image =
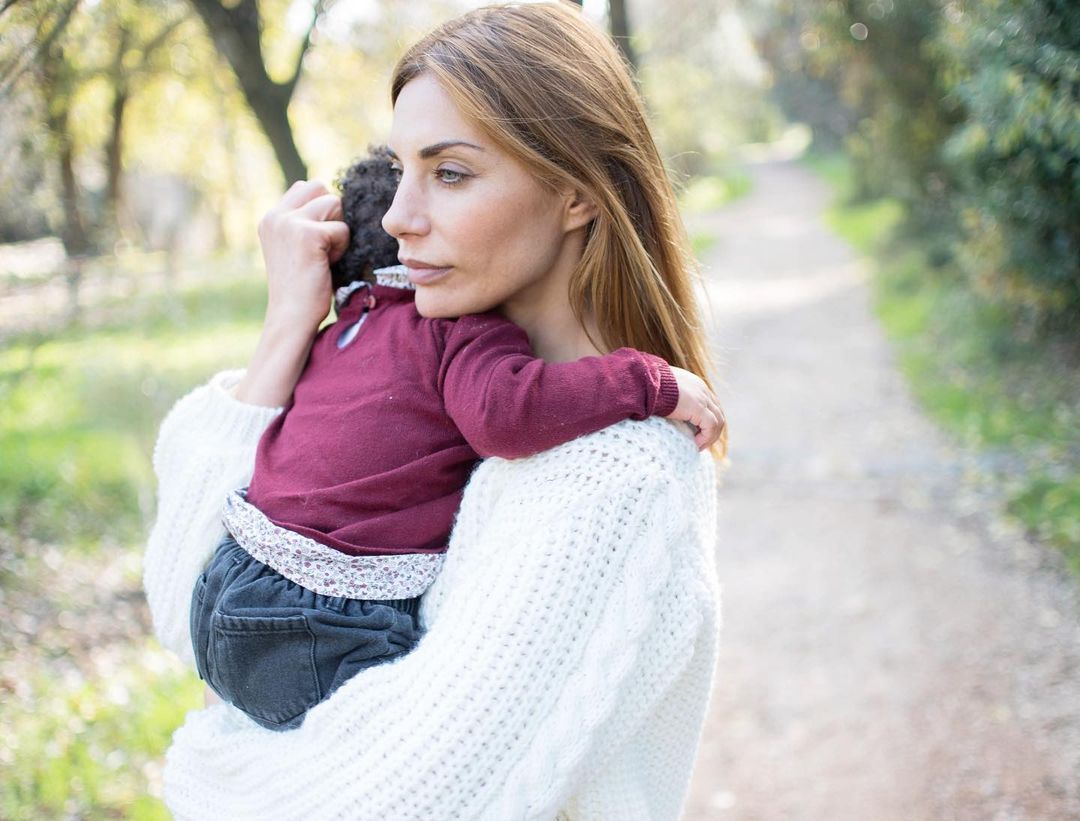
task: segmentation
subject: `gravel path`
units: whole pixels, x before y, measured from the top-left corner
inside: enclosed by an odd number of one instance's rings
[[[691,227],[719,237],[706,265],[732,439],[731,465],[721,487],[718,562],[723,592],[724,628],[713,702],[685,819],[888,821],[897,819],[1080,819],[1080,592],[1054,552],[1026,540],[998,518],[993,500],[968,482],[965,459],[914,405],[870,306],[865,267],[820,221],[829,196],[822,183],[798,165],[776,162],[754,165],[752,195]]]

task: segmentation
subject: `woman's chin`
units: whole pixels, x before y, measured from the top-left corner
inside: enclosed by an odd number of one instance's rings
[[[441,280],[438,284],[428,286],[417,285],[415,291],[415,306],[418,313],[423,317],[431,319],[456,319],[465,315],[484,313],[498,309],[500,296],[487,294],[483,291],[470,293],[468,289],[460,287],[460,282],[455,285]]]
[[[416,286],[415,303],[417,312],[423,317],[431,319],[455,319],[470,311],[463,310],[458,300],[447,298],[451,295],[444,293],[439,293],[439,288]]]

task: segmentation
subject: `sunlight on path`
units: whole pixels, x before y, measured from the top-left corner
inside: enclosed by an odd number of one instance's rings
[[[724,599],[724,626],[715,697],[685,819],[808,819],[812,821],[889,821],[893,819],[1061,819],[1080,816],[1080,599],[1057,554],[1030,543],[1002,523],[965,480],[963,459],[914,405],[870,308],[866,269],[847,246],[827,232],[820,216],[829,195],[820,183],[799,165],[777,162],[752,166],[753,193],[727,210],[694,221],[691,231],[715,233],[718,242],[705,264],[722,396],[731,427],[731,465],[721,487],[718,560]]]

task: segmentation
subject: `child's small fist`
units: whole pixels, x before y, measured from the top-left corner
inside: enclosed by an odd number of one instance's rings
[[[700,451],[711,446],[719,439],[726,423],[723,412],[715,395],[701,378],[691,372],[672,366],[671,370],[676,380],[679,390],[679,398],[675,409],[667,418],[686,422],[696,429],[694,440]]]

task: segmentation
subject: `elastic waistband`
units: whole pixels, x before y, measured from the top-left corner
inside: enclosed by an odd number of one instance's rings
[[[235,491],[226,498],[222,514],[225,527],[241,547],[253,557],[295,583],[320,594],[354,599],[388,601],[404,601],[422,595],[433,582],[442,568],[446,554],[423,553],[376,556],[352,556],[321,544],[307,537],[276,525],[244,498],[242,491]]]
[[[419,608],[421,597],[417,596],[412,598],[384,600],[376,600],[380,604],[386,605],[412,616],[417,616],[419,612]]]

